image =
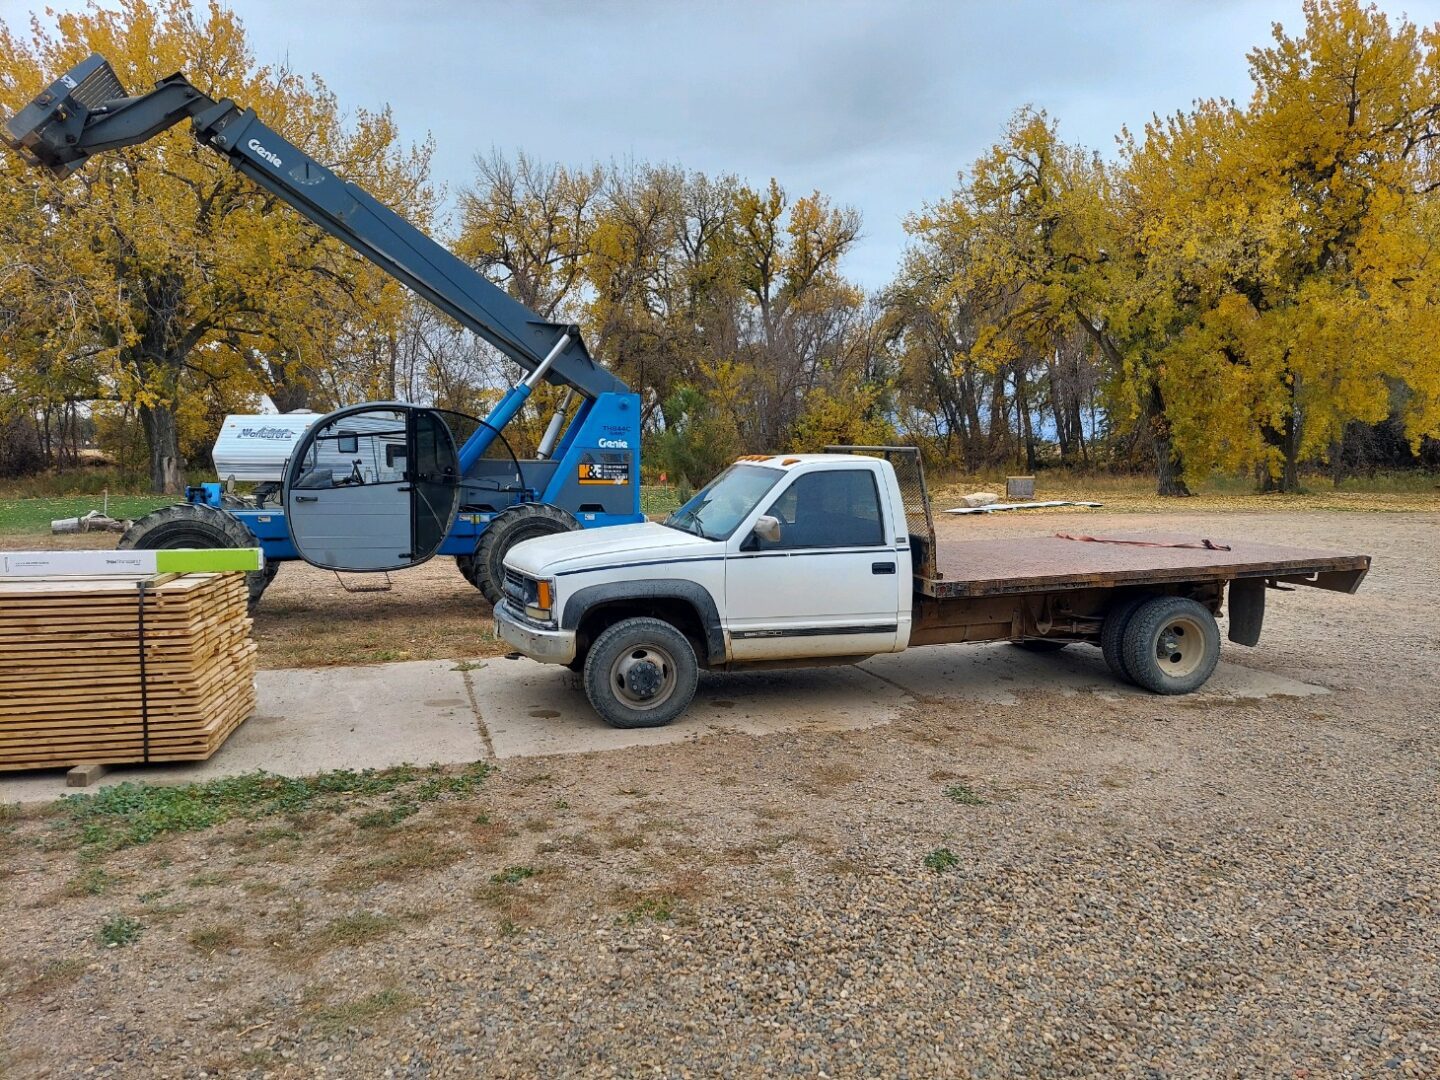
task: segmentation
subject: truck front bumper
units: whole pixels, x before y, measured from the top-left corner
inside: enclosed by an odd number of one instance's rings
[[[576,649],[575,631],[545,629],[517,615],[507,601],[503,601],[494,608],[497,634],[523,654],[535,660],[546,663],[569,664],[574,660]]]

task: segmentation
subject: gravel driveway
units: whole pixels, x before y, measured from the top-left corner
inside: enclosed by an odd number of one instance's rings
[[[1013,706],[926,699],[891,725],[860,732],[716,737],[685,745],[510,763],[465,790],[428,787],[314,800],[290,811],[108,849],[55,811],[0,820],[0,1076],[584,1076],[1429,1077],[1440,1075],[1440,899],[1439,514],[1157,516],[1143,526],[1370,551],[1376,565],[1360,594],[1274,593],[1260,649],[1225,648],[1227,659],[1328,686],[1329,696],[1236,702],[1022,692]],[[990,535],[1138,527],[1135,516],[946,520],[947,534]]]

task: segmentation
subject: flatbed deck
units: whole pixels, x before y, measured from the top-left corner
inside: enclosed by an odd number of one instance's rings
[[[936,598],[985,597],[1172,582],[1200,582],[1263,578],[1354,593],[1370,566],[1370,557],[1194,534],[1106,533],[1091,540],[1068,538],[1059,535],[937,542],[935,553],[936,577],[916,576],[919,592]],[[1208,538],[1218,549],[1206,549],[1201,543]]]

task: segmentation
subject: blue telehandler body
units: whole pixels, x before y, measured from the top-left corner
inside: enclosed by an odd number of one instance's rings
[[[228,474],[261,482],[252,494],[237,496],[220,482],[188,488],[185,502],[160,509],[134,523],[119,544],[131,548],[254,546],[264,549],[266,568],[249,576],[252,605],[283,561],[300,559],[336,571],[379,572],[415,566],[438,554],[454,556],[463,574],[493,602],[502,594],[504,554],[522,539],[578,528],[643,521],[639,506],[640,398],[590,356],[577,326],[546,321],[356,185],[345,181],[230,100],[214,100],[179,74],[160,80],[151,91],[130,97],[105,59],[92,55],[68,71],[3,126],[3,140],[30,162],[63,180],[97,153],[144,142],[188,118],[197,141],[225,157],[237,170],[513,359],[526,373],[482,420],[397,401],[352,405],[322,417],[232,417],[231,448],[248,441],[269,446],[257,471]],[[503,433],[543,381],[566,389],[533,458],[516,458]]]

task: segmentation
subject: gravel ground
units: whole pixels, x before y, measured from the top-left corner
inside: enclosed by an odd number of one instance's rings
[[[294,817],[233,822],[104,854],[77,845],[54,810],[0,819],[0,1076],[754,1075],[859,1076],[1415,1077],[1440,1075],[1440,725],[1435,672],[1438,514],[1159,516],[1144,525],[1365,550],[1377,556],[1372,576],[1354,598],[1306,590],[1273,598],[1260,650],[1227,649],[1227,659],[1331,686],[1330,696],[1226,703],[1026,692],[1017,706],[922,700],[899,722],[863,732],[718,737],[670,747],[507,763],[467,795],[417,803],[418,813],[385,817],[389,795],[317,805]],[[949,535],[1138,527],[1135,517],[1059,516],[946,521]],[[98,934],[117,915],[132,920],[136,941],[107,949]]]

